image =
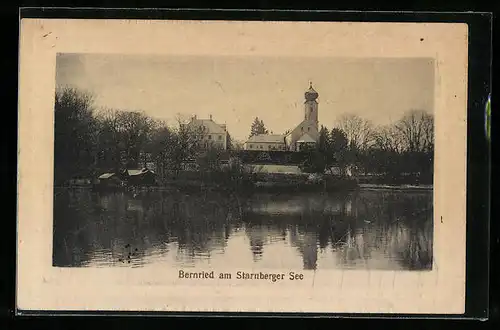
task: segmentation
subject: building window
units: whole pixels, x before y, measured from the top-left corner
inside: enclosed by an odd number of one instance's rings
[[[253,147],[253,145],[251,144],[249,146],[251,150]]]
[[[218,140],[222,140],[222,136],[219,135],[218,138]]]
[[[301,129],[302,133],[304,130],[304,128],[302,126]]]
[[[208,135],[208,138],[209,140],[213,138],[212,137],[211,135]]]
[[[308,127],[307,131],[309,132],[310,131],[310,127]]]

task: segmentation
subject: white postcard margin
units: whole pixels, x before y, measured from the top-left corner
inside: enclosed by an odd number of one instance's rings
[[[466,129],[468,30],[467,24],[426,23],[284,22],[174,21],[74,20],[66,19],[22,19],[20,32],[18,208],[17,307],[22,310],[183,311],[382,313],[416,313],[462,314],[465,308],[466,177]],[[284,274],[293,271],[304,273],[304,281],[284,281],[273,283],[265,281],[211,280],[187,280],[178,278],[178,269],[132,268],[52,268],[53,136],[55,76],[56,53],[109,53],[122,54],[207,55],[337,57],[373,58],[378,57],[406,58],[429,57],[435,60],[435,116],[434,259],[433,270],[428,272],[330,270],[304,271],[300,269],[283,269]],[[228,265],[227,269],[216,269],[217,273],[238,271]]]

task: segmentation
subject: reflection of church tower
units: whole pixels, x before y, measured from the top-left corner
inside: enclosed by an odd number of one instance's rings
[[[261,259],[263,253],[263,249],[264,243],[262,239],[256,238],[258,239],[250,239],[251,250],[252,252],[254,261],[257,260]]]
[[[254,261],[261,259],[263,252],[263,248],[265,243],[266,237],[266,235],[261,228],[257,227],[252,227],[248,228],[247,226],[246,231],[247,235],[249,238],[251,251],[252,251]]]
[[[309,88],[305,93],[305,115],[304,119],[312,122],[316,124],[317,127],[318,123],[318,104],[317,99],[319,95],[313,88],[311,82]]]
[[[304,269],[307,270],[312,270],[316,269],[318,256],[317,237],[314,233],[299,233],[297,228],[295,228],[290,231],[290,239],[291,245],[297,247],[300,252],[302,256]]]

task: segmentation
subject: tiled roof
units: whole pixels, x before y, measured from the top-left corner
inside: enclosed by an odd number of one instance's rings
[[[247,140],[247,143],[284,143],[285,136],[283,135],[278,135],[262,134],[258,134],[260,135],[255,135],[251,137]]]
[[[302,127],[311,127],[312,131],[308,133],[318,133],[317,132],[317,127],[313,124],[315,124],[313,121],[309,120],[304,120],[296,126],[293,130],[288,133],[288,135],[294,135],[299,133],[302,131]],[[308,134],[310,135],[312,134]],[[311,125],[312,124],[314,125]]]
[[[298,142],[315,143],[316,141],[308,134],[306,133],[300,137],[297,141]]]
[[[146,169],[134,169],[132,170],[127,170],[128,175],[133,176],[142,174],[148,172],[154,173],[153,171]]]
[[[197,127],[204,126],[209,131],[206,133],[217,134],[224,134],[225,132],[224,128],[220,125],[214,122],[213,120],[209,119],[192,119],[188,125]]]

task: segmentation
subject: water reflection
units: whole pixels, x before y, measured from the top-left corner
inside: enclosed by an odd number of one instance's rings
[[[265,267],[317,269],[352,268],[426,270],[432,267],[432,192],[408,192],[362,191],[339,194],[313,193],[288,195],[284,194],[258,194],[246,197],[213,192],[183,193],[176,191],[146,192],[132,195],[126,192],[100,193],[83,190],[56,190],[54,208],[54,245],[53,256],[54,266],[66,267],[97,266],[114,266],[143,267],[151,264],[178,267],[231,264],[235,267]]]

